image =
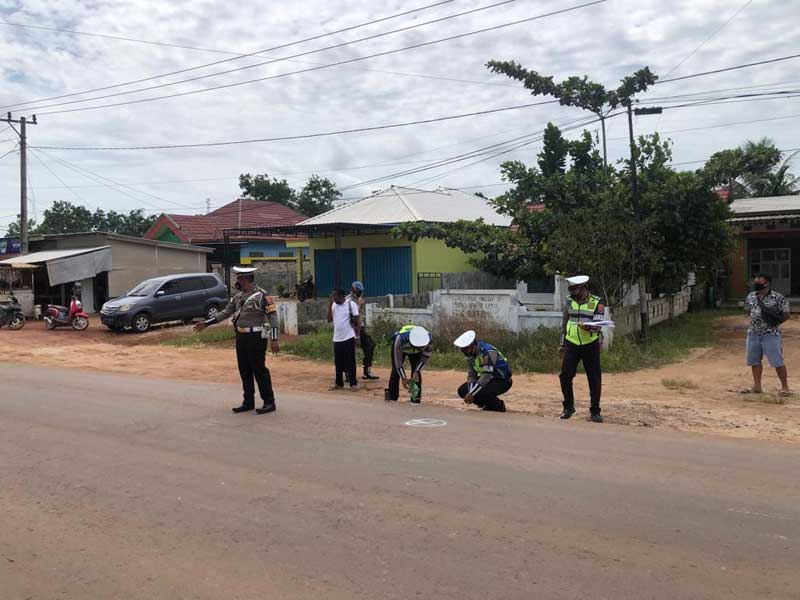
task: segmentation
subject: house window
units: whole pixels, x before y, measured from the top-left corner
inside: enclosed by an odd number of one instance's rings
[[[264,254],[263,251],[250,251],[249,253],[249,257],[252,258],[264,258]]]
[[[279,251],[278,256],[282,258],[294,258],[296,254],[292,251]]]

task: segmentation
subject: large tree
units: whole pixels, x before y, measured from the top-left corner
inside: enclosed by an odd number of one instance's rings
[[[261,201],[270,201],[292,207],[296,204],[296,191],[284,180],[279,180],[276,178],[270,178],[268,174],[258,174],[254,176],[249,173],[245,174],[241,174],[239,178],[239,185],[243,193],[243,197]]]
[[[341,192],[338,191],[335,184],[326,178],[322,178],[317,175],[312,175],[306,184],[297,196],[297,200],[295,208],[304,215],[311,217],[318,215],[333,209],[335,201],[341,197]]]
[[[29,220],[29,234],[34,235],[95,232],[104,232],[135,237],[141,237],[156,222],[157,216],[145,216],[141,209],[123,213],[112,211],[105,212],[101,209],[97,209],[93,212],[83,206],[77,205],[64,201],[55,201],[52,206],[44,211],[42,221],[39,225],[33,220]],[[19,237],[20,233],[19,220],[19,215],[17,221],[9,226],[8,233],[9,237]]]
[[[756,141],[747,141],[743,146],[714,153],[707,161],[702,172],[714,185],[728,187],[731,200],[744,197],[760,197],[790,195],[800,193],[800,179],[789,172],[791,162],[797,153],[784,157],[784,153],[767,138]]]

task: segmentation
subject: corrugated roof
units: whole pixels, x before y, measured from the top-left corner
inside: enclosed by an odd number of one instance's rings
[[[243,227],[253,227],[297,224],[306,217],[296,211],[284,205],[274,202],[270,202],[247,199],[239,199],[223,206],[205,215],[191,215],[167,214],[166,216],[189,242],[201,242],[222,241],[224,229]],[[144,237],[151,237],[158,232],[151,230]]]
[[[300,225],[314,225],[340,223],[373,225],[392,224],[414,221],[441,222],[454,222],[460,220],[473,220],[481,218],[488,224],[503,226],[510,226],[512,221],[510,217],[498,214],[486,199],[460,190],[440,188],[432,191],[392,186],[386,189],[318,216],[303,221]]]
[[[760,214],[785,213],[795,211],[800,212],[800,195],[793,195],[789,196],[766,197],[738,199],[733,201],[730,206],[731,211],[738,216]]]
[[[56,250],[35,252],[27,255],[21,255],[1,261],[0,264],[14,265],[15,264],[31,264],[44,263],[50,261],[94,252],[110,248],[110,246],[101,246],[92,248],[81,248],[65,250]]]

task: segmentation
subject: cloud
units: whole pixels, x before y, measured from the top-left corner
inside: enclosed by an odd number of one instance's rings
[[[659,0],[613,0],[605,4],[496,31],[346,65],[206,93],[106,109],[44,116],[29,132],[31,145],[154,145],[271,137],[394,123],[531,102],[528,91],[484,68],[488,58],[510,59],[560,78],[579,73],[611,85],[644,64],[663,74],[683,60],[744,3],[721,0],[676,0],[667,11]],[[37,212],[59,199],[78,200],[42,163],[40,159],[90,207],[201,212],[208,196],[216,207],[237,197],[239,173],[269,172],[299,188],[315,170],[345,187],[543,129],[548,121],[565,122],[584,116],[576,109],[552,105],[406,128],[305,140],[202,149],[107,152],[40,151],[28,162]],[[0,1],[1,20],[243,53],[269,47],[409,9],[410,3],[327,0],[286,3],[258,0],[236,9],[213,0],[77,2],[65,0]],[[0,25],[0,52],[4,56],[0,106],[106,86],[231,57],[224,54]],[[565,2],[520,0],[506,6],[387,37],[239,72],[119,98],[132,99],[243,81],[358,57],[521,19],[565,7]],[[757,0],[672,74],[678,76],[796,52],[791,46],[800,5]],[[673,134],[675,162],[703,159],[716,150],[768,135],[781,147],[796,147],[800,120],[787,120]],[[673,130],[800,113],[797,99],[667,111],[660,117],[637,117],[635,131]],[[797,65],[789,62],[655,87],[645,98],[792,80]],[[499,164],[503,159],[535,160],[536,145],[446,175],[461,164],[397,178],[380,185],[405,184],[445,174],[430,184],[462,187],[500,183]],[[411,16],[268,53],[280,57],[486,5],[490,0],[462,0]],[[18,210],[18,164],[14,154],[0,160],[0,227]],[[621,119],[608,122],[610,158],[624,157],[626,125]],[[135,199],[80,172],[81,168],[134,186]],[[252,57],[185,74],[207,73],[266,60]],[[495,84],[446,81],[395,73],[430,75]],[[376,185],[370,183],[347,192],[347,196],[371,191]],[[0,142],[0,156],[14,144]]]

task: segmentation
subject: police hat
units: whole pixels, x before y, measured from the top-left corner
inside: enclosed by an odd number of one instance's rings
[[[572,277],[566,278],[566,281],[569,287],[575,286],[584,285],[589,282],[590,278],[585,275],[577,275]]]
[[[467,348],[473,344],[476,338],[476,333],[472,330],[468,330],[458,337],[454,342],[455,346],[461,349]]]
[[[409,336],[409,341],[411,345],[417,348],[424,348],[430,343],[431,337],[427,330],[422,327],[416,326],[411,329]]]
[[[244,267],[234,266],[232,269],[233,273],[238,276],[243,275],[248,275],[253,276],[258,269],[254,267]]]

